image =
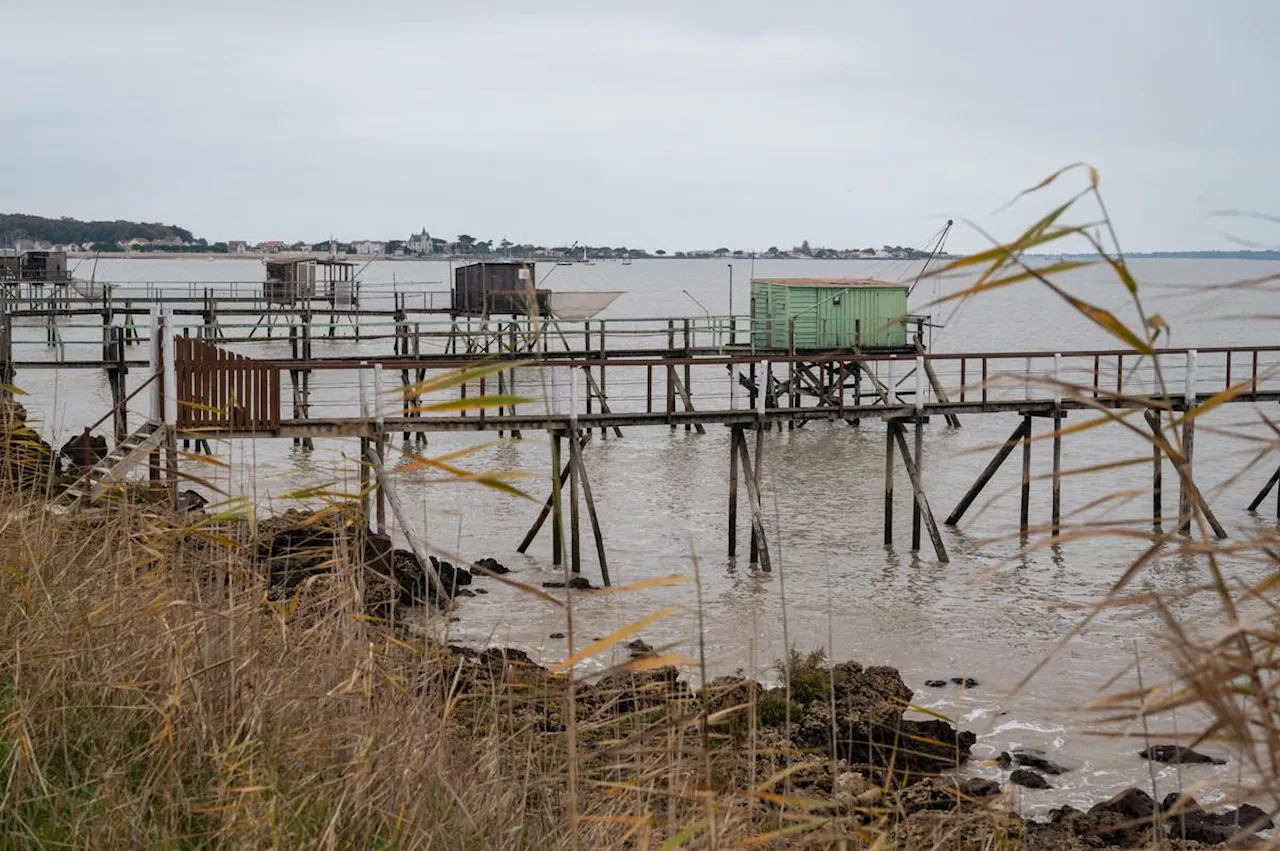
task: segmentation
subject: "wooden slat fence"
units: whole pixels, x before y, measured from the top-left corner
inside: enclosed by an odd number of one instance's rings
[[[183,429],[209,428],[251,432],[278,432],[280,428],[281,394],[280,366],[231,352],[195,338],[178,337],[175,341],[175,363],[178,392],[178,428]]]

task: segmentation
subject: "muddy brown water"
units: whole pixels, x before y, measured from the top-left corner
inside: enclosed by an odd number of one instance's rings
[[[1053,647],[1137,554],[1141,543],[1112,538],[1077,540],[1022,552],[1017,537],[1017,458],[1003,469],[958,529],[943,528],[951,564],[908,551],[910,503],[904,476],[896,492],[897,546],[881,544],[884,425],[867,420],[859,429],[827,422],[768,434],[762,485],[776,568],[768,575],[725,557],[728,430],[709,426],[705,435],[663,428],[630,428],[623,439],[596,439],[585,453],[617,585],[668,575],[692,576],[695,558],[701,582],[701,619],[693,582],[616,594],[573,596],[573,637],[577,647],[661,609],[675,610],[641,632],[648,643],[697,659],[700,622],[709,674],[742,672],[773,680],[785,647],[828,649],[830,657],[898,667],[923,707],[946,714],[979,735],[978,758],[1020,746],[1039,747],[1073,768],[1046,791],[1020,790],[1020,806],[1030,814],[1067,802],[1082,807],[1130,785],[1151,786],[1139,727],[1101,724],[1083,708],[1114,675],[1133,664],[1135,647],[1150,679],[1166,674],[1148,616],[1109,611],[1056,654]],[[1173,345],[1273,344],[1276,340],[1274,316],[1275,288],[1212,295],[1196,288],[1277,273],[1280,263],[1135,260],[1133,268],[1149,292],[1150,307],[1173,324]],[[474,557],[495,556],[533,586],[558,578],[545,531],[526,557],[514,553],[537,505],[419,472],[401,475],[404,497],[432,544]],[[935,351],[1110,348],[1112,341],[1045,291],[1028,286],[993,293],[953,313],[936,311]],[[556,290],[625,290],[604,317],[699,315],[685,289],[714,314],[728,308],[728,271],[724,262],[671,260],[555,267],[545,285]],[[286,441],[259,440],[213,445],[230,470],[196,466],[191,470],[271,511],[291,507],[290,491],[331,481],[355,489],[354,442],[320,440],[311,454],[297,451]],[[564,612],[497,583],[480,579],[491,593],[461,601],[457,623],[433,623],[459,641],[520,646],[545,662],[567,655]],[[959,431],[931,422],[924,439],[929,497],[944,517],[1017,422],[1011,415],[966,416]],[[17,374],[28,404],[55,445],[107,411],[110,396],[103,376],[88,371],[30,371]],[[1274,501],[1256,518],[1243,509],[1274,467],[1274,460],[1219,488],[1249,460],[1246,446],[1203,430],[1197,436],[1197,471],[1230,533],[1274,527]],[[1063,487],[1064,511],[1076,523],[1149,514],[1148,465],[1068,478]],[[260,281],[257,261],[110,260],[97,264],[98,281]],[[475,470],[530,470],[540,477],[519,483],[540,501],[548,491],[549,446],[545,435],[526,433],[524,440],[498,443],[464,460]],[[1063,466],[1069,469],[1148,454],[1145,444],[1116,426],[1066,438]],[[444,263],[379,262],[363,271],[370,302],[391,291],[442,287],[451,270]],[[912,264],[808,261],[755,262],[756,276],[826,275],[912,280]],[[1221,790],[1247,776],[1235,757],[1224,766],[1156,767],[1157,796],[1195,783]],[[1202,580],[1201,566],[1185,558],[1158,558],[1137,587],[1172,591]],[[1122,311],[1124,296],[1116,283],[1088,270],[1068,278],[1072,293]],[[1210,417],[1212,424],[1257,434],[1258,409],[1235,404]],[[314,354],[388,353],[391,342],[319,341]],[[90,328],[64,327],[69,357],[93,357],[95,336]],[[433,435],[431,452],[489,443],[494,435]],[[43,328],[20,325],[18,357],[41,357]],[[1032,493],[1032,522],[1048,521],[1049,482],[1036,481]],[[350,376],[321,380],[326,392],[351,404],[358,392]],[[746,311],[750,262],[734,262],[736,310]],[[913,310],[964,282],[922,283],[912,299]],[[1188,714],[1151,720],[1151,731],[1190,730],[1199,719]],[[1259,564],[1228,560],[1231,575],[1247,581],[1260,575]],[[974,677],[976,688],[923,686],[926,679]],[[1210,610],[1195,600],[1175,604],[1180,617],[1194,620]],[[1035,446],[1033,475],[1050,472],[1048,445]],[[285,357],[288,344],[277,341],[241,351]],[[1173,472],[1166,467],[1166,511],[1177,505]],[[622,403],[639,392],[622,381],[611,390]],[[1127,488],[1138,492],[1124,501],[1090,504]],[[1019,681],[1048,656],[1044,670],[1019,691]],[[974,764],[969,771],[1002,778],[999,768]],[[587,535],[585,572],[597,575]]]

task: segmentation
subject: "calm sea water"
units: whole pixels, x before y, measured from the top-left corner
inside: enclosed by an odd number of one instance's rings
[[[1149,783],[1140,737],[1121,741],[1092,735],[1099,728],[1084,708],[1111,677],[1154,648],[1150,618],[1109,612],[1051,658],[1043,673],[1015,694],[1014,687],[1082,616],[1077,607],[1099,599],[1141,546],[1122,539],[1089,539],[1024,551],[1016,538],[1018,469],[1011,460],[958,529],[943,528],[951,564],[909,552],[909,488],[899,484],[897,547],[881,545],[884,428],[868,420],[860,428],[824,423],[766,435],[763,488],[776,568],[768,575],[726,558],[728,432],[713,426],[704,436],[666,428],[628,429],[623,439],[596,439],[585,452],[616,584],[700,570],[705,648],[711,673],[747,672],[768,679],[787,646],[899,668],[921,704],[952,715],[980,735],[980,756],[1017,746],[1045,747],[1079,770],[1055,779],[1059,790],[1023,793],[1022,807],[1033,812],[1065,801],[1085,805],[1126,786]],[[1172,345],[1274,344],[1275,287],[1207,291],[1206,286],[1277,274],[1280,264],[1225,261],[1135,261],[1149,309],[1172,325]],[[473,557],[495,556],[531,585],[555,578],[546,532],[524,557],[514,553],[538,506],[471,485],[441,484],[419,473],[402,476],[404,495],[432,542]],[[1111,347],[1114,341],[1051,294],[1031,284],[993,292],[956,310],[934,308],[933,350],[950,352]],[[626,291],[601,317],[681,317],[730,309],[730,263],[671,260],[539,268],[551,289]],[[230,471],[192,470],[272,511],[293,505],[285,495],[301,487],[334,481],[356,487],[352,442],[319,441],[313,453],[297,452],[284,440],[214,445]],[[490,582],[491,594],[463,600],[449,629],[456,640],[522,646],[547,661],[564,658],[563,612]],[[679,611],[643,631],[646,641],[697,658],[696,589],[690,584],[574,599],[575,632],[580,645],[668,605]],[[924,445],[929,497],[940,517],[948,513],[1016,423],[1016,416],[967,416],[958,430],[930,423]],[[1254,448],[1203,429],[1197,437],[1197,469],[1219,517],[1235,536],[1273,524],[1274,504],[1258,519],[1243,509],[1274,467],[1274,460],[1220,486],[1246,465]],[[110,397],[103,376],[88,371],[31,371],[17,375],[48,437],[63,440],[108,410]],[[1064,510],[1076,523],[1149,513],[1148,465],[1068,477],[1063,488]],[[110,260],[97,264],[97,281],[262,281],[258,261]],[[531,471],[538,477],[523,483],[539,503],[548,491],[549,446],[545,435],[526,434],[524,440],[495,443],[465,460],[474,469]],[[445,286],[451,270],[444,262],[376,262],[361,271],[368,300]],[[1065,439],[1064,469],[1148,455],[1145,443],[1113,425]],[[756,276],[854,276],[913,281],[915,263],[756,261]],[[1133,318],[1121,286],[1101,272],[1084,271],[1063,279],[1070,292]],[[1138,587],[1165,590],[1187,587],[1203,579],[1198,563],[1172,557],[1156,560]],[[1259,410],[1235,404],[1212,417],[1212,425],[1258,434]],[[390,342],[317,341],[315,354],[389,354]],[[1232,782],[1238,765],[1182,768],[1184,782]],[[732,262],[734,310],[746,312],[751,262]],[[93,330],[67,326],[68,357],[93,357]],[[433,435],[432,452],[490,443],[492,435]],[[966,281],[927,281],[911,297],[914,311]],[[37,326],[19,329],[19,357],[38,357],[45,331]],[[977,690],[928,689],[924,679],[964,675],[981,681]],[[1049,518],[1049,483],[1036,481],[1032,496],[1033,523]],[[1048,445],[1036,445],[1033,475],[1050,473]],[[1238,560],[1229,567],[1243,580],[1259,575],[1261,566]],[[1194,717],[1153,721],[1154,730],[1187,729]],[[243,351],[284,357],[288,347],[278,341]],[[326,391],[354,400],[355,385],[335,380]],[[1177,771],[1159,771],[1160,794],[1177,787]],[[1166,469],[1166,510],[1175,510],[1177,484]],[[1135,494],[1117,503],[1094,504],[1109,493],[1131,488]],[[1189,620],[1202,610],[1191,600],[1178,611]],[[1161,674],[1158,654],[1146,662],[1149,678]],[[621,399],[639,391],[626,385],[610,388]],[[594,555],[587,550],[585,572],[594,577]]]

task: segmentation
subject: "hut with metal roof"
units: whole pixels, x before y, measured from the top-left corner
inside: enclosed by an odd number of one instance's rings
[[[764,278],[751,281],[751,323],[753,344],[758,348],[809,350],[854,349],[891,349],[907,347],[907,285],[871,279],[800,278]]]

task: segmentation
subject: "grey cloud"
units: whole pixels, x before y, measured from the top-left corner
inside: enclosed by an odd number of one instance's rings
[[[1268,101],[1277,66],[1280,7],[1258,0],[1225,4],[1187,0],[1057,4],[986,0],[964,3],[531,3],[193,3],[16,1],[0,12],[6,31],[39,30],[43,38],[7,40],[0,67],[9,86],[0,151],[6,175],[2,207],[15,212],[174,220],[212,239],[397,236],[424,225],[437,232],[666,247],[814,242],[840,245],[920,242],[948,215],[969,216],[1006,234],[1032,215],[1018,210],[988,217],[1016,191],[1064,163],[1084,158],[1098,165],[1129,248],[1224,247],[1223,223],[1204,214],[1216,206],[1274,211],[1280,177],[1272,152],[1280,123]],[[955,247],[974,247],[978,238],[961,234]]]

